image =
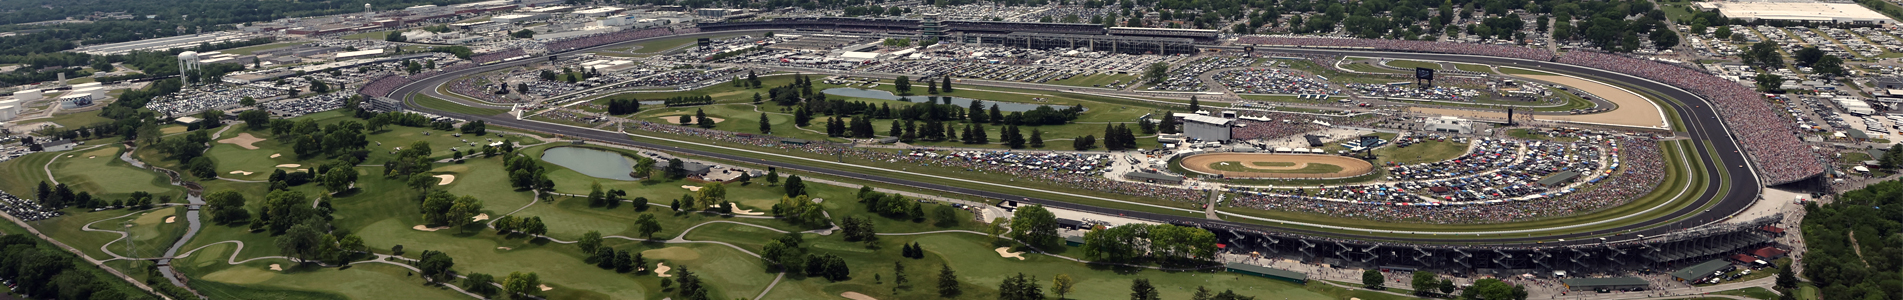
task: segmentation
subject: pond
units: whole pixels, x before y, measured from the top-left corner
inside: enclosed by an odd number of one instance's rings
[[[902,98],[886,91],[854,88],[831,88],[821,91],[827,94],[850,97],[890,100],[898,100]],[[995,101],[984,101],[983,104],[987,109],[994,104],[1003,112],[1021,112],[1033,110],[1044,104],[1031,104]],[[923,103],[936,97],[941,104],[946,98],[950,98],[950,103],[959,107],[969,107],[974,99],[959,97],[921,95],[905,96],[910,102]],[[1053,106],[1052,109],[1063,109],[1064,107]]]
[[[541,158],[545,161],[568,168],[588,176],[599,178],[632,181],[637,179],[629,175],[631,174],[634,161],[620,153],[579,147],[558,147],[545,150]]]

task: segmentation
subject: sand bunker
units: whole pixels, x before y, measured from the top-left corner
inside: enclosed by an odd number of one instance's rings
[[[666,273],[672,269],[663,263],[656,263],[655,273],[660,277],[672,277],[672,275]]]
[[[273,271],[282,271],[282,267],[278,264],[271,264],[270,266],[269,264],[269,269]]]
[[[755,212],[749,209],[734,209],[733,212],[734,214],[743,215],[764,215],[764,213],[759,212]]]
[[[548,291],[554,289],[544,284],[541,285],[539,285],[539,289],[542,291]]]
[[[877,300],[877,299],[861,293],[855,292],[843,292],[840,296],[850,299],[857,300]]]
[[[275,153],[269,156],[271,158],[276,158],[281,157],[281,154]]]
[[[89,156],[88,159],[96,158],[96,156]]]
[[[671,123],[678,125],[683,125],[683,123],[680,123],[680,116],[669,116],[665,117],[661,117]],[[713,117],[708,117],[711,121],[717,124],[721,122],[725,122],[723,118]]]
[[[446,226],[438,227],[428,227],[425,225],[416,225],[412,228],[419,231],[427,231],[432,232],[440,230],[450,228]]]
[[[164,221],[164,223],[170,224],[171,223],[175,223],[176,219],[176,216],[168,216]]]
[[[497,249],[502,250],[512,250],[512,248],[510,247],[497,247]]]
[[[473,217],[472,220],[478,222],[490,219],[490,216],[485,213],[484,213]]]
[[[231,174],[247,175],[246,176],[253,174],[253,172],[244,171],[240,170],[235,170],[228,173]]]
[[[299,164],[279,164],[281,165],[276,165],[276,167],[281,168],[298,168],[302,166]]]
[[[1000,247],[994,250],[1002,257],[1009,258],[1017,258],[1018,260],[1022,260],[1026,259],[1021,255],[1025,252],[1008,252],[1009,247]]]
[[[444,175],[436,175],[432,177],[443,179],[437,185],[446,185],[451,183],[455,180],[455,176],[446,174]]]
[[[681,187],[690,191],[694,191],[696,192],[700,190],[702,188],[699,186],[685,185],[681,186]]]
[[[260,149],[252,144],[257,142],[264,141],[264,139],[253,136],[248,133],[241,133],[235,137],[221,140],[218,140],[217,143],[232,144],[248,150]]]

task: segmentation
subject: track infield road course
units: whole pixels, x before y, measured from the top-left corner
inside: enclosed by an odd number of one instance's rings
[[[1185,169],[1206,174],[1219,174],[1233,178],[1343,178],[1363,175],[1373,170],[1373,165],[1365,160],[1335,155],[1254,153],[1215,153],[1193,155],[1182,159],[1180,163]],[[1340,167],[1339,171],[1327,173],[1311,173],[1277,172],[1277,170],[1300,170],[1312,164],[1332,165]],[[1264,170],[1262,172],[1249,172],[1216,170],[1212,164],[1230,162],[1241,163],[1240,168]],[[1258,162],[1278,162],[1292,164],[1287,166],[1266,166],[1254,164]]]
[[[1602,70],[1555,63],[1495,57],[1441,54],[1265,47],[1260,50],[1332,55],[1355,52],[1401,59],[1420,59],[1528,67],[1565,73],[1655,91],[1666,97],[1687,103],[1670,102],[1685,124],[1706,173],[1706,188],[1692,204],[1661,217],[1607,229],[1512,237],[1498,237],[1451,240],[1441,237],[1396,237],[1328,232],[1301,227],[1270,226],[1155,213],[1103,208],[1067,202],[1024,197],[1000,191],[1008,189],[984,190],[955,187],[932,183],[865,175],[856,172],[826,168],[818,163],[803,163],[796,159],[769,160],[728,154],[693,148],[682,148],[635,141],[621,133],[517,119],[507,114],[480,116],[439,111],[410,104],[416,95],[423,94],[459,103],[467,103],[463,99],[437,94],[435,88],[457,77],[537,62],[541,57],[478,67],[442,74],[406,85],[393,92],[407,109],[470,120],[482,120],[490,124],[712,158],[869,181],[917,187],[994,199],[1018,199],[1022,202],[1109,215],[1119,215],[1160,221],[1198,223],[1247,228],[1267,228],[1290,233],[1381,241],[1424,243],[1456,242],[1501,245],[1558,245],[1599,243],[1584,237],[1623,233],[1622,239],[1638,234],[1657,236],[1684,228],[1721,221],[1751,205],[1761,194],[1759,182],[1733,140],[1706,101],[1686,91],[1641,78]],[[1714,199],[1724,186],[1717,178],[1726,174],[1732,182],[1724,199]],[[569,51],[586,52],[645,40],[625,42]],[[682,36],[731,33],[727,32],[704,32]],[[1347,231],[1370,231],[1335,226]],[[1713,201],[1719,201],[1713,208],[1704,208]],[[1537,243],[1561,238],[1567,241]],[[1673,219],[1688,217],[1676,223],[1668,223]],[[771,154],[758,151],[763,158]]]

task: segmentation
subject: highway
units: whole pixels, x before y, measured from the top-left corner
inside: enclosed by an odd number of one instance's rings
[[[1464,239],[1458,242],[1500,245],[1532,245],[1546,241],[1543,245],[1598,243],[1588,238],[1610,234],[1624,234],[1611,240],[1630,239],[1637,234],[1656,236],[1687,227],[1722,221],[1731,215],[1748,207],[1759,198],[1761,186],[1732,137],[1706,101],[1686,91],[1648,80],[1603,70],[1554,63],[1492,57],[1440,54],[1302,49],[1261,48],[1262,51],[1300,52],[1337,55],[1348,52],[1365,52],[1359,55],[1503,65],[1514,65],[1564,73],[1654,91],[1676,100],[1670,104],[1681,119],[1687,121],[1684,136],[1694,141],[1696,155],[1702,157],[1700,169],[1706,173],[1705,191],[1697,196],[1692,204],[1662,217],[1608,229],[1513,237]],[[707,145],[708,148],[681,148],[632,140],[626,134],[541,122],[519,120],[507,114],[486,116],[468,115],[435,110],[411,104],[418,93],[462,104],[465,100],[438,94],[435,88],[458,77],[543,61],[544,56],[527,59],[477,67],[421,80],[399,88],[395,93],[406,109],[471,120],[482,120],[490,124],[651,149],[743,163],[942,191],[992,199],[1017,199],[1021,202],[1108,215],[1118,215],[1168,222],[1184,222],[1250,228],[1310,235],[1378,241],[1396,241],[1430,244],[1449,240],[1427,236],[1401,237],[1349,234],[1291,227],[1279,227],[1137,211],[1104,208],[1053,200],[1025,197],[1005,191],[962,188],[935,183],[864,175],[856,172],[831,168],[824,164],[800,159],[765,159],[727,154],[707,150],[718,146]],[[1721,200],[1717,196],[1722,186],[1717,178],[1727,175],[1733,182]],[[585,52],[641,41],[637,40],[572,51]],[[758,157],[773,157],[776,153],[756,152]],[[704,32],[699,35],[728,34],[733,32]],[[1341,227],[1336,227],[1354,231],[1370,231]],[[1564,238],[1566,242],[1549,242]],[[1689,217],[1677,222],[1670,220]],[[1718,202],[1708,209],[1704,206]]]

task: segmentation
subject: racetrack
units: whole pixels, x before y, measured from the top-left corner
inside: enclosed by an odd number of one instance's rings
[[[1332,155],[1250,153],[1212,153],[1194,155],[1183,158],[1180,162],[1185,169],[1205,174],[1222,175],[1228,178],[1338,178],[1360,176],[1373,170],[1373,165],[1365,160],[1342,156]],[[1337,166],[1340,170],[1330,173],[1298,173],[1317,164]],[[1260,171],[1238,171],[1218,170],[1218,164],[1242,164],[1228,169],[1251,169]],[[1277,163],[1288,163],[1284,166],[1257,163]]]
[[[1263,50],[1332,55],[1359,52],[1386,57],[1530,67],[1634,87],[1675,101],[1667,103],[1689,131],[1678,135],[1700,142],[1690,143],[1701,160],[1693,169],[1705,171],[1705,178],[1729,177],[1730,185],[1714,180],[1698,183],[1706,187],[1690,205],[1659,218],[1597,230],[1586,231],[1557,228],[1499,231],[1463,231],[1458,234],[1513,234],[1499,236],[1466,238],[1463,242],[1497,245],[1562,245],[1599,243],[1585,238],[1621,233],[1611,241],[1628,240],[1637,235],[1655,236],[1692,226],[1721,221],[1753,203],[1759,196],[1761,184],[1732,139],[1705,100],[1678,88],[1624,74],[1570,65],[1506,58],[1460,55],[1319,49],[1258,47]],[[1246,223],[1151,212],[1104,208],[1062,201],[1025,197],[1014,191],[1024,189],[1006,185],[980,189],[949,186],[940,182],[969,180],[858,166],[749,150],[674,140],[669,143],[696,145],[689,148],[632,140],[628,134],[516,119],[507,115],[481,116],[443,112],[421,108],[428,112],[471,120],[482,120],[497,125],[698,156],[873,182],[880,182],[993,199],[1016,199],[1021,202],[1089,212],[1169,222],[1196,223],[1244,228],[1267,228],[1297,234],[1418,243],[1436,243],[1446,240],[1429,236],[1451,233],[1360,228],[1269,219],[1219,212],[1228,217],[1261,221]],[[533,59],[472,68],[418,81],[397,90],[406,108],[420,109],[411,103],[414,95],[435,93],[434,88],[462,75],[527,64]],[[934,178],[929,181],[868,175],[855,169],[870,169]],[[973,81],[966,84],[1049,89],[1054,87],[1023,83]],[[750,152],[744,156],[709,150],[716,148]],[[1115,199],[1064,194],[1072,197],[1123,202]],[[643,139],[667,141],[658,137],[639,137]],[[1341,231],[1366,232],[1371,234],[1345,233]],[[1164,207],[1174,211],[1186,211],[1180,208]]]

